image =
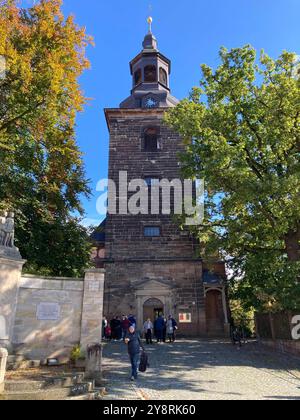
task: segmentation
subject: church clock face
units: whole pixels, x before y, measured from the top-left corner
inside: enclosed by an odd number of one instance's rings
[[[158,102],[155,98],[151,97],[148,97],[145,102],[145,107],[149,109],[158,107]]]

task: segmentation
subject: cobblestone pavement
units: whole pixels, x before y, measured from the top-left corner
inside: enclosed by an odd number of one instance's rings
[[[174,344],[157,344],[147,347],[151,368],[144,374],[140,374],[138,381],[134,384],[129,381],[130,370],[126,346],[122,343],[114,343],[105,344],[104,353],[104,376],[107,381],[108,394],[105,400],[271,400],[300,400],[300,359],[274,353],[253,342],[245,345],[241,350],[231,344],[224,341],[208,341],[180,340]]]

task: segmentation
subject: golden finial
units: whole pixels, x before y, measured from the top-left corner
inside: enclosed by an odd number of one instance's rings
[[[149,25],[149,31],[151,34],[152,30],[152,25],[153,19],[150,15],[147,20],[147,21]]]

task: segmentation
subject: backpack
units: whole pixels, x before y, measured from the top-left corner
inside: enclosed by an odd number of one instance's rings
[[[146,372],[148,367],[150,366],[148,360],[148,355],[143,351],[141,355],[139,369],[139,371],[143,373]]]

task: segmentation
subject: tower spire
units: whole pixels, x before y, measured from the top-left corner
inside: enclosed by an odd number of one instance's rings
[[[152,32],[152,27],[153,19],[150,15],[147,20],[149,26],[149,30],[147,35],[146,35],[144,40],[143,45],[144,50],[157,50],[157,41],[155,37]]]

